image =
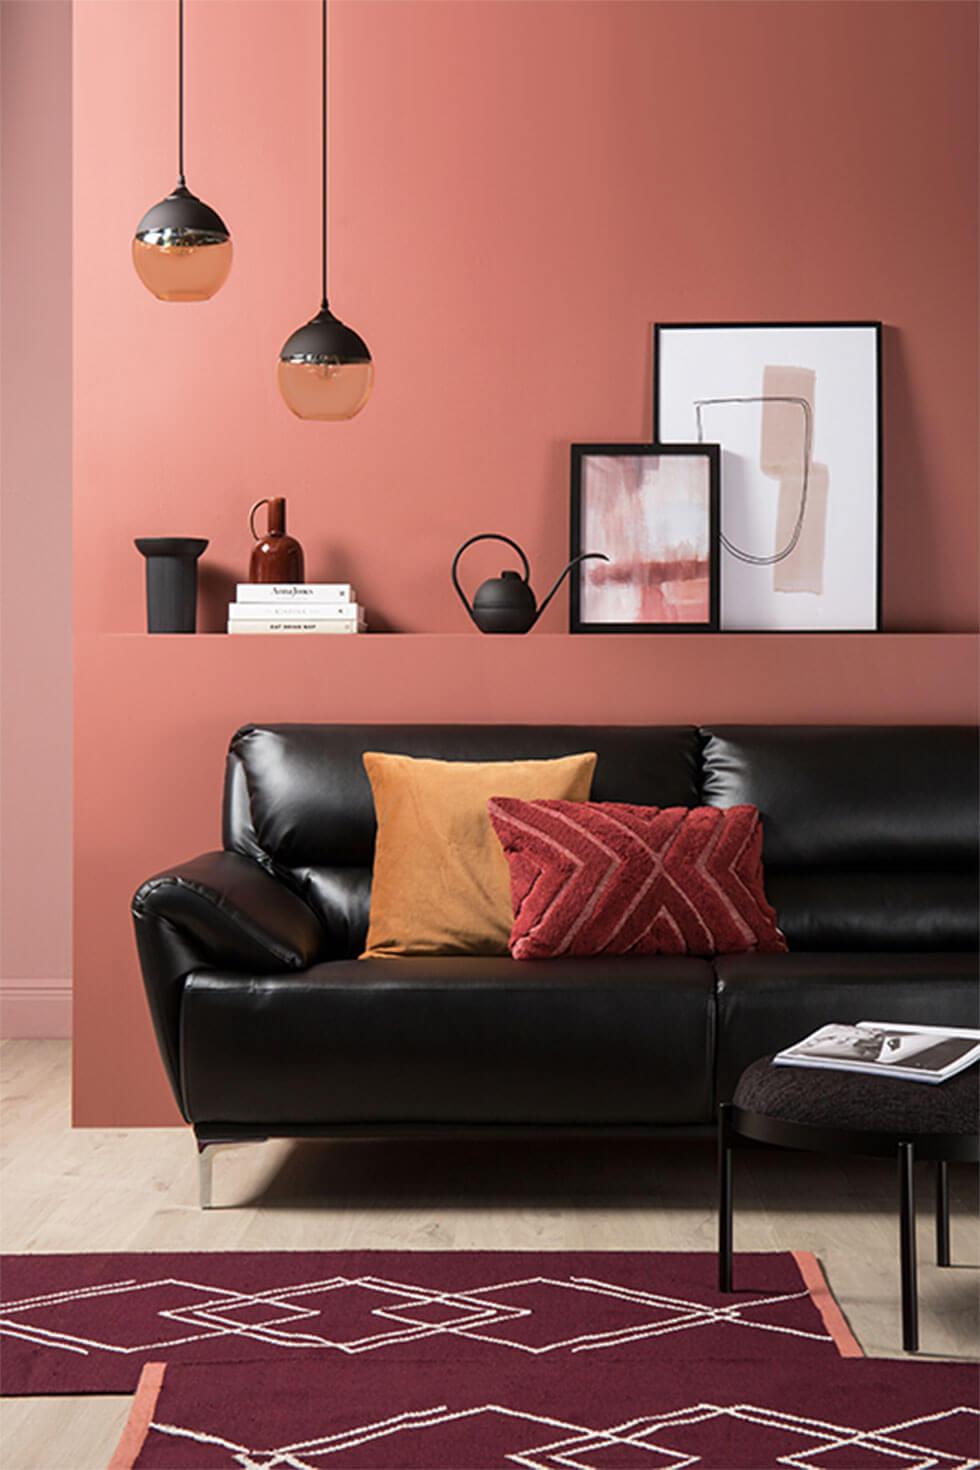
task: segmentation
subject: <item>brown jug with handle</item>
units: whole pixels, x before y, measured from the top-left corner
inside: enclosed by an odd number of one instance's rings
[[[253,583],[298,583],[304,581],[304,555],[302,547],[296,539],[286,533],[286,506],[284,497],[267,497],[254,502],[249,513],[249,526],[256,543],[250,555],[249,581]],[[268,507],[267,528],[264,534],[257,532],[255,526],[255,513],[264,505]]]

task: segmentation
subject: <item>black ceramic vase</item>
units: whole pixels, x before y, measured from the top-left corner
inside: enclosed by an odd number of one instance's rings
[[[197,587],[197,560],[209,544],[207,539],[176,537],[144,537],[135,539],[135,545],[146,560],[147,629],[150,634],[194,633],[196,629]]]

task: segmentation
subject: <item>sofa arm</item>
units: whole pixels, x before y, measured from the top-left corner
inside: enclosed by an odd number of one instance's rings
[[[164,1064],[178,1104],[182,1106],[179,1058],[179,1018],[184,977],[196,969],[219,968],[266,974],[304,969],[316,960],[326,940],[318,918],[298,896],[249,857],[224,851],[207,853],[148,879],[135,894],[132,905],[138,952],[153,1023]]]

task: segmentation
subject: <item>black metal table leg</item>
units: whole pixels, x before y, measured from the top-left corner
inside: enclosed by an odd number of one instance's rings
[[[733,1291],[733,1161],[732,1136],[730,1124],[731,1104],[722,1104],[719,1108],[718,1141],[719,1207],[718,1260],[720,1292],[729,1292]]]
[[[900,1209],[901,1296],[903,1348],[908,1352],[918,1351],[918,1323],[914,1159],[914,1145],[910,1142],[899,1142],[898,1147],[898,1161]]]
[[[936,1183],[936,1258],[938,1266],[949,1266],[951,1262],[950,1241],[950,1226],[948,1164],[944,1159],[937,1162]]]

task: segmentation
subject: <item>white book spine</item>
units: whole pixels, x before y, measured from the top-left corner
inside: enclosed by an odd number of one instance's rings
[[[363,617],[363,611],[357,603],[304,603],[299,606],[278,604],[266,602],[233,602],[228,607],[228,621],[247,619],[253,620],[270,618],[281,619],[286,615],[321,620],[337,619],[350,620]]]
[[[240,635],[259,634],[297,634],[330,635],[358,634],[366,631],[365,623],[354,621],[304,619],[297,618],[264,619],[228,621],[227,633]]]
[[[300,605],[318,603],[356,603],[356,595],[350,584],[297,584],[247,583],[236,585],[237,602],[251,602]]]

